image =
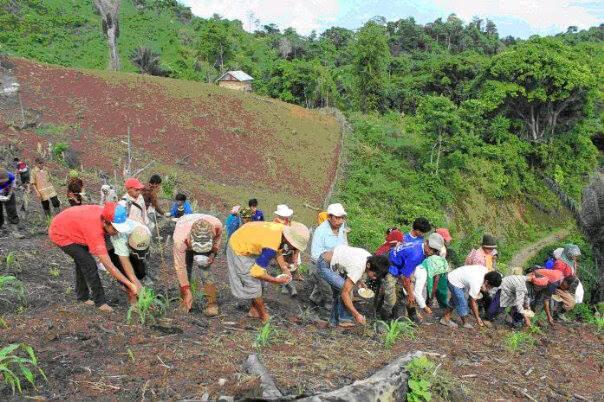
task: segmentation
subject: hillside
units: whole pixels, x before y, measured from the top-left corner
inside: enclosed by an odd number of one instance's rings
[[[154,160],[154,166],[141,175],[146,177],[151,171],[177,178],[177,187],[193,194],[203,208],[221,209],[256,196],[270,209],[277,203],[288,202],[305,218],[303,204],[322,205],[334,175],[339,149],[340,129],[335,119],[326,114],[277,101],[201,83],[123,73],[68,69],[19,59],[10,59],[16,80],[21,84],[21,99],[29,115],[40,116],[35,127],[17,132],[8,130],[8,125],[21,118],[18,107],[5,107],[1,130],[10,134],[1,140],[20,144],[27,158],[32,158],[39,142],[44,150],[48,144],[64,143],[78,151],[82,165],[89,175],[101,169],[113,177],[116,170],[120,176],[126,154],[125,139],[130,128],[137,169]]]

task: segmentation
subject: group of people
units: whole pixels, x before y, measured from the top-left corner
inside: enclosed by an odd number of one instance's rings
[[[577,277],[577,259],[581,252],[574,244],[555,250],[551,260],[540,266],[504,277],[497,269],[497,242],[493,236],[484,234],[480,248],[472,249],[462,263],[451,246],[453,239],[447,228],[433,228],[426,218],[417,218],[407,234],[396,228],[387,229],[384,243],[373,253],[348,243],[347,213],[341,203],[335,203],[319,213],[312,237],[309,228],[293,219],[294,211],[285,204],[277,205],[272,221],[266,221],[256,199],[249,200],[247,207],[233,206],[224,224],[215,216],[195,212],[184,194],[178,193],[171,208],[164,213],[158,198],[162,178],[153,174],[146,185],[134,177],[124,181],[125,192],[120,198],[113,186],[102,185],[100,205],[86,204],[83,182],[76,171],[68,176],[67,197],[71,206],[55,215],[49,226],[49,238],[75,261],[76,296],[79,301],[109,312],[98,270],[106,271],[122,285],[131,303],[135,303],[147,271],[149,249],[159,215],[175,221],[172,238],[174,274],[179,284],[183,310],[190,311],[195,300],[190,286],[195,272],[202,284],[205,301],[203,312],[208,317],[219,315],[218,293],[212,266],[221,250],[226,257],[230,290],[236,298],[248,301],[248,316],[266,321],[269,315],[264,299],[268,283],[279,284],[283,293],[296,297],[298,293],[293,281],[303,279],[300,273],[301,255],[310,243],[309,301],[330,310],[330,324],[345,327],[366,323],[366,319],[354,305],[358,297],[374,298],[375,313],[382,319],[393,320],[405,315],[418,324],[431,313],[435,301],[444,311],[438,322],[449,327],[458,327],[451,314],[456,312],[463,327],[471,328],[470,314],[478,326],[487,325],[506,310],[510,326],[530,325],[534,310],[543,307],[549,322],[581,300],[583,289]],[[32,187],[42,203],[44,212],[50,217],[50,203],[58,211],[60,204],[43,160],[39,157],[32,172],[22,161],[14,160],[21,182]],[[0,194],[10,222],[15,222],[16,210],[13,190],[16,184],[16,174],[0,170]],[[223,232],[227,243],[222,248]]]

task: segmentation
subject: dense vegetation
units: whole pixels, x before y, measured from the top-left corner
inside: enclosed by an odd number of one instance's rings
[[[189,9],[172,0],[125,0],[121,1],[119,48],[123,69],[192,80],[212,81],[227,69],[241,69],[254,76],[254,92],[309,107],[334,106],[346,112],[353,128],[346,145],[348,163],[337,196],[350,208],[354,242],[372,247],[381,241],[383,229],[394,224],[405,225],[421,214],[440,224],[452,226],[464,248],[477,240],[483,230],[495,231],[508,245],[504,258],[524,241],[568,222],[564,219],[544,219],[561,211],[558,199],[543,185],[543,177],[551,178],[569,195],[578,200],[585,180],[598,164],[598,151],[591,139],[602,136],[602,94],[604,55],[604,26],[579,31],[574,27],[553,37],[518,40],[512,37],[500,38],[493,21],[476,19],[466,25],[454,15],[421,26],[411,18],[394,21],[374,18],[357,31],[336,27],[304,37],[291,28],[281,31],[273,23],[259,27],[253,34],[243,30],[241,21],[230,21],[217,16],[207,19],[193,17]],[[105,68],[108,63],[108,51],[92,1],[34,0],[0,0],[0,51],[72,67]]]

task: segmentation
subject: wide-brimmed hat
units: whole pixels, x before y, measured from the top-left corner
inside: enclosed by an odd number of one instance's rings
[[[283,235],[288,242],[296,249],[302,251],[306,249],[308,242],[310,238],[310,232],[308,228],[303,224],[299,222],[292,222],[290,226],[285,226],[283,231]]]
[[[440,234],[436,233],[431,233],[428,239],[428,246],[433,249],[440,251],[444,246],[444,240],[442,236]]]
[[[437,228],[435,232],[441,235],[446,242],[449,242],[453,240],[452,236],[450,234],[448,229],[446,228]]]
[[[338,217],[342,217],[347,215],[346,211],[345,211],[343,206],[339,203],[333,203],[335,204],[330,204],[327,209],[327,213],[328,215],[332,215]]]
[[[232,214],[237,214],[239,211],[241,207],[240,205],[236,205],[235,207],[234,205],[230,212]]]
[[[285,204],[279,204],[274,212],[275,215],[283,217],[288,218],[292,216],[294,211]]]
[[[126,189],[131,188],[140,190],[144,189],[145,186],[139,180],[135,178],[130,178],[125,181],[125,187]]]
[[[209,222],[201,218],[194,222],[191,228],[190,237],[192,250],[197,253],[205,253],[210,252],[213,246],[214,230],[213,225]]]
[[[135,250],[140,251],[147,250],[150,245],[152,235],[150,230],[147,226],[143,225],[137,225],[130,234],[128,238],[128,243],[131,248]]]
[[[482,244],[480,245],[484,248],[497,248],[497,245],[495,239],[492,235],[488,234],[485,234],[482,239]]]

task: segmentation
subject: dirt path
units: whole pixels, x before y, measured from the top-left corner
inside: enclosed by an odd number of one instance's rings
[[[569,235],[569,228],[565,228],[553,233],[546,237],[542,238],[535,242],[530,244],[524,248],[519,251],[510,261],[509,265],[515,267],[522,267],[529,260],[533,257],[542,249],[546,246],[555,242],[563,239]]]

